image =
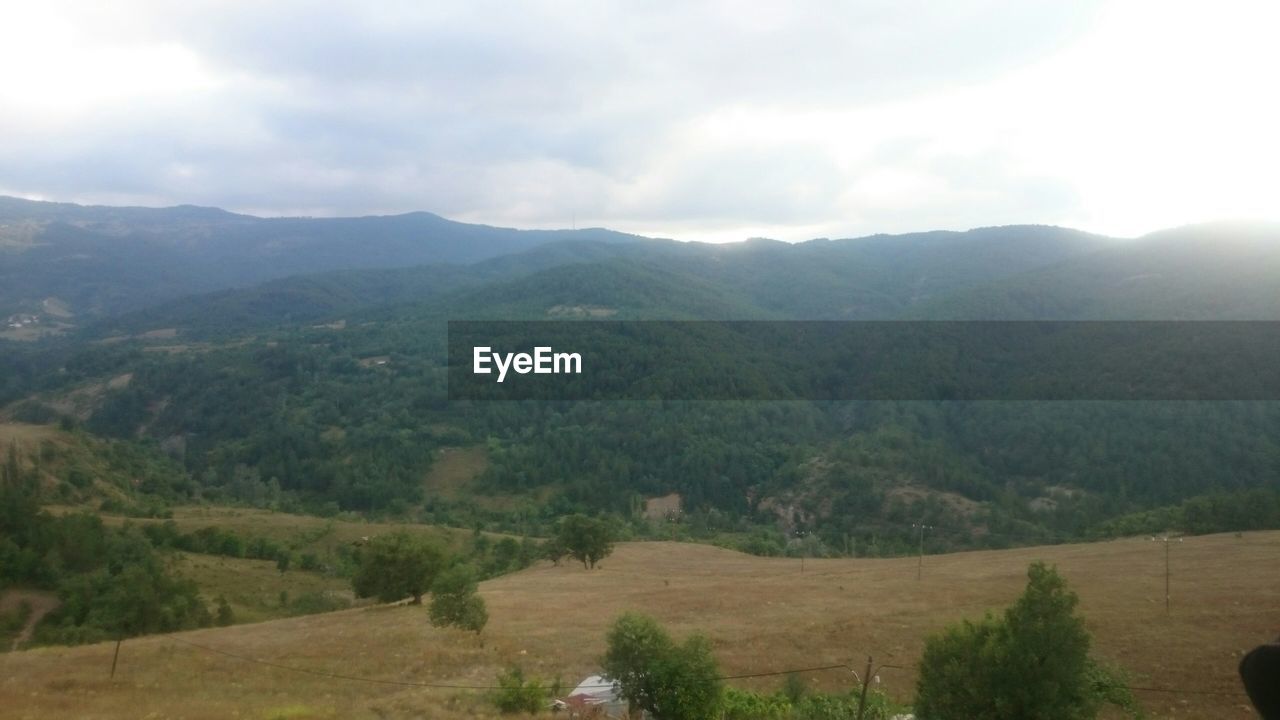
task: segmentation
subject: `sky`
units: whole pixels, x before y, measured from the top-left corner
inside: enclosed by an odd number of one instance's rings
[[[684,240],[803,239],[1024,223],[1056,224],[1122,236],[1217,219],[1280,219],[1280,94],[1274,90],[1280,63],[1280,2],[1242,1],[847,0],[842,2],[649,1],[545,2],[240,2],[225,0],[78,2],[0,0],[0,194],[71,202],[157,206],[194,203],[261,215],[342,216],[427,210],[461,221],[530,228],[601,227]]]

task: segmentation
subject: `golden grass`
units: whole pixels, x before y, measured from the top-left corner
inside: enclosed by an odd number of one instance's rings
[[[917,581],[915,559],[807,560],[803,575],[798,560],[755,558],[711,547],[671,543],[626,543],[596,571],[544,565],[482,584],[492,617],[483,648],[468,634],[431,628],[422,607],[379,607],[125,641],[116,682],[107,680],[112,645],[40,649],[7,655],[0,687],[0,716],[20,718],[91,716],[99,718],[433,717],[445,719],[497,716],[477,693],[335,680],[252,664],[182,644],[181,639],[227,652],[319,671],[411,682],[489,685],[501,669],[513,662],[542,677],[560,675],[568,684],[597,669],[605,630],[616,615],[629,608],[654,614],[678,636],[695,631],[708,633],[725,673],[737,674],[841,663],[860,665],[868,654],[908,669],[883,671],[884,688],[897,698],[910,699],[924,637],[948,624],[1006,606],[1022,592],[1027,564],[1040,558],[1056,564],[1077,592],[1099,656],[1124,665],[1139,685],[1239,693],[1235,667],[1242,651],[1275,636],[1280,621],[1280,532],[1198,537],[1172,548],[1173,612],[1164,613],[1164,551],[1158,544],[1138,539],[1093,544],[964,553],[926,558],[921,581]],[[1253,718],[1244,697],[1139,693],[1152,718]],[[831,690],[851,687],[852,677],[844,671],[811,674],[810,683]],[[776,688],[781,678],[746,683],[762,689]]]
[[[424,479],[424,489],[429,493],[452,498],[468,488],[473,481],[490,465],[486,450],[481,446],[456,448],[442,448],[437,454]]]
[[[519,507],[522,502],[543,503],[556,491],[554,487],[546,486],[521,494],[492,494],[478,491],[474,483],[491,464],[485,447],[478,446],[440,448],[423,480],[423,486],[427,495],[454,501],[467,500],[479,507],[492,510],[509,511]]]
[[[454,548],[472,537],[473,531],[431,525],[371,522],[293,514],[262,509],[219,506],[181,506],[172,508],[172,520],[181,532],[190,532],[205,527],[216,527],[232,531],[246,538],[260,536],[290,545],[299,544],[298,549],[320,552],[332,552],[340,545],[350,545],[366,538],[399,531],[440,541]],[[103,520],[111,525],[129,522],[138,524],[161,523],[166,520],[129,518],[103,514]],[[57,512],[65,509],[49,505],[50,510]],[[499,534],[485,533],[493,537],[504,537]]]
[[[56,427],[51,425],[39,425],[11,422],[0,422],[0,448],[6,451],[11,443],[16,443],[23,452],[32,451],[41,441],[59,439],[62,435]]]
[[[225,598],[232,609],[235,623],[258,622],[286,617],[292,614],[289,609],[280,605],[280,595],[283,590],[293,602],[306,593],[320,593],[355,603],[350,581],[343,578],[327,576],[321,573],[292,569],[281,574],[274,561],[223,557],[179,552],[173,569],[197,584],[203,597],[211,603],[220,596]]]

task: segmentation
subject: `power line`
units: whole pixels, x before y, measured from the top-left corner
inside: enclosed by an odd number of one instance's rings
[[[221,656],[283,670],[333,679],[397,686],[460,690],[500,690],[505,688],[498,685],[471,685],[406,681],[333,673],[263,660],[211,647],[175,637],[167,639]],[[835,670],[847,670],[856,673],[847,663],[720,676],[715,679],[723,681],[750,679]],[[1165,688],[1112,684],[1108,688],[1124,688],[1132,691],[1165,693],[1169,694],[1226,697],[1246,697],[1244,692]],[[581,688],[600,689],[614,687],[613,683],[576,686]],[[911,664],[906,666],[884,665],[880,668],[908,669],[917,665]]]
[[[333,673],[263,660],[211,647],[172,636],[171,640],[215,654],[242,661],[284,670],[334,679],[389,685],[462,690],[499,690],[505,688],[495,685],[468,685],[394,680]],[[849,669],[847,664],[830,665],[724,676],[719,676],[717,680],[737,680],[824,671],[836,669]],[[613,687],[612,683],[604,685],[578,686],[580,687],[599,688]]]

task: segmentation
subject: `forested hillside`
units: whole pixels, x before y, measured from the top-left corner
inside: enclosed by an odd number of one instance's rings
[[[572,231],[525,231],[454,222],[429,213],[351,218],[260,218],[216,209],[188,206],[157,209],[86,206],[0,197],[0,318],[18,312],[40,316],[49,327],[146,307],[193,293],[252,285],[269,279],[331,270],[399,268],[431,263],[471,263],[558,241],[630,242],[638,237],[599,229]]]
[[[445,325],[451,319],[889,319],[907,317],[1271,317],[1280,301],[1273,228],[1188,228],[1125,243],[1058,228],[1024,227],[788,244],[760,240],[728,246],[657,242],[560,242],[476,263],[383,270],[350,270],[278,280],[256,287],[199,296],[104,320],[76,339],[5,346],[0,381],[6,415],[19,420],[79,425],[94,434],[154,446],[181,465],[187,497],[326,513],[348,510],[460,525],[535,532],[566,511],[609,512],[630,520],[636,533],[690,533],[764,552],[888,554],[910,548],[913,522],[934,525],[930,548],[1051,541],[1186,523],[1184,503],[1193,502],[1199,527],[1217,529],[1273,523],[1280,473],[1280,409],[1263,402],[818,403],[781,396],[777,402],[682,402],[679,376],[667,378],[663,398],[647,402],[450,403],[446,396]],[[448,489],[428,481],[439,458],[456,448],[471,448],[484,462]],[[655,526],[639,515],[645,499],[675,492],[683,498],[683,523]],[[754,348],[761,356],[787,358],[786,348]]]

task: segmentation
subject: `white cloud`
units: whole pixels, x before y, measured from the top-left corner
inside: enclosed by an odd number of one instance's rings
[[[879,0],[754,5],[722,1],[683,3],[333,3],[168,2],[127,0],[117,3],[7,3],[0,12],[9,37],[0,47],[0,187],[22,194],[81,201],[206,204],[269,214],[354,214],[425,209],[469,221],[537,227],[600,225],[667,236],[722,240],[762,234],[786,239],[1022,222],[1058,223],[1122,235],[1222,216],[1276,216],[1272,177],[1280,159],[1274,130],[1280,123],[1271,77],[1280,60],[1269,34],[1280,19],[1273,3],[1227,0],[1212,4],[1115,0],[1104,3]]]

